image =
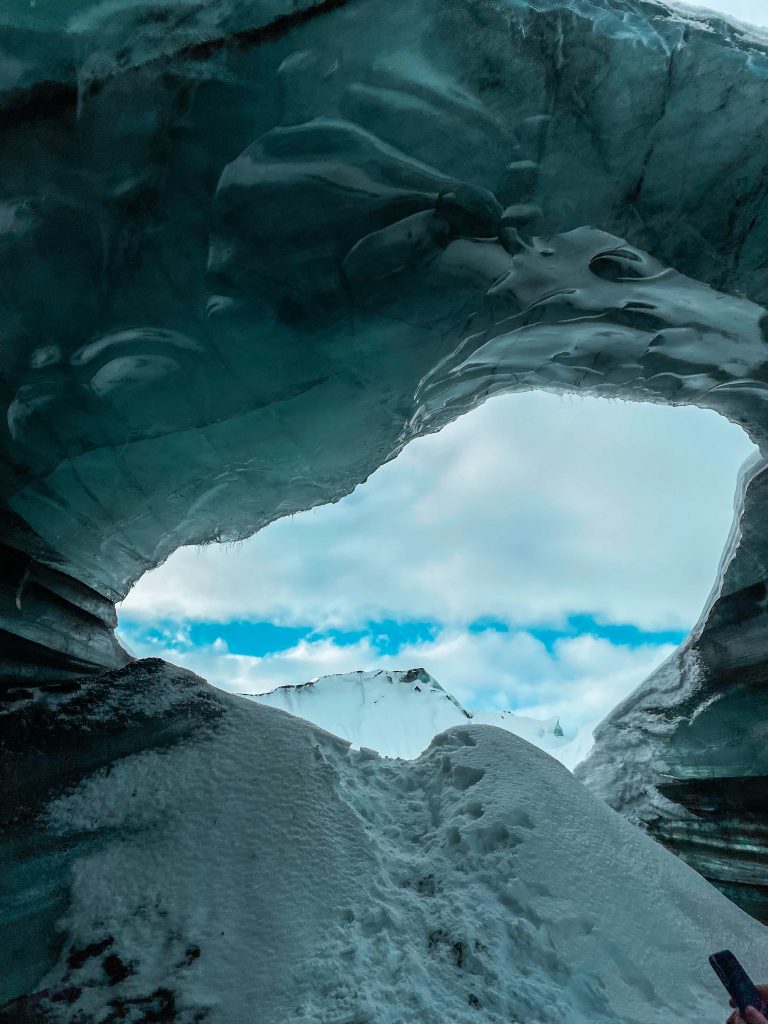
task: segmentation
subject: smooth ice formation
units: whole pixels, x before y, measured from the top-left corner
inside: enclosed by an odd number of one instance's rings
[[[43,776],[8,808],[18,818],[14,835],[28,843],[31,820],[38,857],[35,873],[12,864],[14,926],[1,946],[0,999],[14,999],[0,1011],[1,1024],[46,1020],[47,1024],[94,1024],[109,1021],[203,1021],[207,1024],[374,1024],[537,1021],[543,1024],[667,1024],[683,1007],[691,1021],[716,1021],[726,1003],[705,956],[719,945],[734,944],[752,972],[764,961],[765,931],[681,861],[594,797],[558,762],[510,732],[469,723],[442,733],[416,762],[385,760],[349,745],[288,714],[213,689],[187,671],[150,661],[78,684],[54,701],[18,701],[13,714],[19,747],[25,730],[35,732],[39,750],[52,759],[63,739],[77,754],[64,792],[56,771]],[[22,748],[20,766],[35,765],[35,755]]]
[[[687,15],[654,0],[338,0],[296,5],[285,0],[38,4],[14,2],[0,11],[0,263],[5,421],[0,478],[2,677],[6,687],[43,684],[126,665],[130,659],[114,638],[114,604],[140,575],[182,544],[243,537],[281,516],[339,498],[420,433],[434,430],[496,392],[545,388],[711,408],[741,425],[764,452],[768,419],[768,279],[764,125],[768,94],[768,41],[717,16]],[[768,847],[765,673],[768,617],[765,459],[761,453],[745,470],[736,526],[709,607],[682,651],[604,726],[583,776],[754,912],[768,916],[763,865]]]
[[[414,759],[426,749],[436,735],[450,728],[470,723],[496,726],[525,739],[572,768],[583,751],[575,743],[575,733],[563,729],[558,718],[542,720],[517,715],[509,711],[468,711],[422,667],[405,671],[364,671],[327,676],[296,685],[285,685],[267,693],[251,696],[260,704],[279,709],[306,720],[360,748],[368,748],[388,758]]]

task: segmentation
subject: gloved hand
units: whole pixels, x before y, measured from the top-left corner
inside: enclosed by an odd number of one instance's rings
[[[743,1015],[736,1009],[728,1018],[726,1024],[768,1024],[768,1018],[753,1008],[747,1008]],[[758,985],[757,988],[766,1003],[768,1003],[768,985]],[[729,1005],[734,1006],[733,1000],[731,1000]]]

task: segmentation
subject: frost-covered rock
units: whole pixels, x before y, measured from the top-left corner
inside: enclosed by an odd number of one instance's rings
[[[448,729],[469,722],[497,726],[525,739],[572,767],[582,750],[574,746],[575,734],[562,729],[558,718],[544,720],[525,717],[506,711],[468,711],[424,669],[416,668],[404,671],[386,670],[346,673],[327,676],[296,685],[286,685],[269,692],[251,696],[259,703],[288,712],[348,741],[356,747],[372,749],[384,757],[412,759],[424,751],[436,735]]]
[[[340,498],[420,433],[434,430],[497,392],[544,388],[712,408],[743,426],[762,450],[745,475],[739,518],[710,606],[687,647],[603,728],[586,778],[749,905],[766,897],[759,866],[766,853],[766,707],[768,540],[765,458],[768,412],[765,114],[768,107],[768,45],[765,36],[704,13],[691,16],[655,0],[359,0],[355,2],[78,0],[66,4],[13,0],[0,11],[0,292],[3,424],[0,440],[0,677],[4,686],[35,685],[123,666],[131,660],[114,638],[114,601],[179,545],[243,537],[284,515]]]
[[[17,753],[20,780],[36,781],[3,803],[16,840],[3,846],[2,943],[0,947],[0,1020],[5,1024],[98,1024],[118,1020],[224,1024],[373,1024],[536,1021],[546,1024],[664,1024],[682,1013],[693,1021],[716,1021],[724,1013],[724,996],[705,958],[715,948],[732,944],[755,974],[765,965],[765,931],[692,870],[589,793],[561,764],[510,732],[469,723],[443,732],[417,761],[393,761],[360,751],[295,717],[213,689],[186,671],[150,661],[73,685],[50,702],[30,694],[16,702],[6,733]],[[36,851],[34,861],[19,862],[20,844]],[[64,774],[55,765],[61,754],[69,760]]]

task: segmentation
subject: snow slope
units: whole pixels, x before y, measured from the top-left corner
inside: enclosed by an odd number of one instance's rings
[[[719,1023],[724,1018],[724,1000],[705,957],[712,950],[730,945],[757,977],[765,976],[768,934],[691,869],[590,794],[560,763],[508,731],[465,723],[441,734],[415,762],[380,759],[279,710],[213,690],[188,672],[141,661],[112,685],[114,722],[89,720],[77,726],[78,709],[88,707],[91,682],[59,699],[55,712],[73,740],[95,728],[127,730],[137,723],[131,704],[149,670],[169,709],[180,692],[179,714],[186,719],[196,698],[216,707],[193,732],[116,759],[50,799],[35,823],[50,847],[67,850],[66,909],[58,920],[54,962],[25,997],[0,1010],[0,1021],[95,1024],[120,1020],[223,1024],[613,1024]],[[20,905],[46,892],[41,877],[16,894]]]
[[[305,719],[359,747],[368,747],[387,757],[413,759],[426,749],[433,737],[446,729],[472,721],[477,724],[495,725],[523,738],[549,752],[571,768],[581,752],[581,745],[577,746],[575,733],[562,731],[558,718],[540,720],[518,716],[509,711],[491,712],[473,712],[466,709],[421,667],[404,671],[362,671],[325,676],[302,684],[283,686],[264,694],[248,695],[251,699]]]

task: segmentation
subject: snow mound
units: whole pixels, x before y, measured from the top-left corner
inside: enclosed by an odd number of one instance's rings
[[[115,1020],[226,1024],[509,1024],[513,1020],[541,1024],[664,1024],[673,1019],[716,1022],[723,1014],[723,996],[705,958],[713,949],[731,945],[755,974],[765,951],[765,931],[696,873],[590,794],[560,763],[508,731],[465,723],[441,734],[417,761],[386,760],[350,746],[291,715],[215,691],[176,668],[162,680],[168,692],[183,685],[217,700],[219,711],[188,735],[121,757],[49,799],[34,825],[47,849],[67,851],[66,906],[49,946],[61,952],[34,987],[0,1011],[0,1021],[94,1024]],[[44,898],[45,887],[38,876],[17,893],[18,905]],[[123,673],[121,723],[127,722],[132,679]]]
[[[466,709],[423,668],[413,668],[405,671],[361,671],[324,676],[302,684],[282,686],[265,694],[247,695],[251,699],[307,720],[357,747],[369,748],[386,757],[413,759],[425,750],[436,735],[444,730],[473,721],[477,724],[495,725],[525,739],[567,763],[575,748],[575,733],[564,732],[557,718],[541,720],[516,715],[509,711],[475,712]]]

